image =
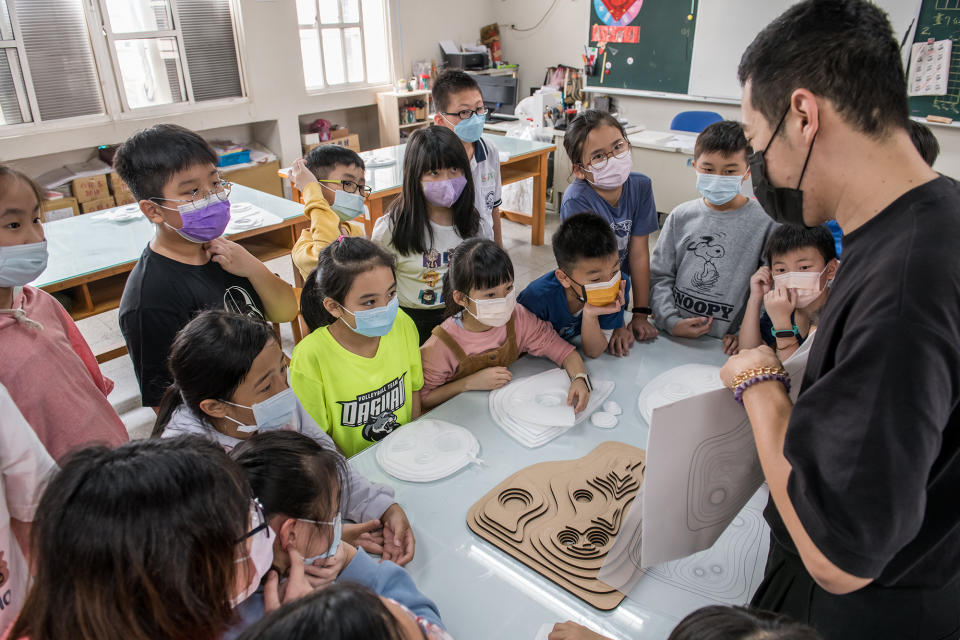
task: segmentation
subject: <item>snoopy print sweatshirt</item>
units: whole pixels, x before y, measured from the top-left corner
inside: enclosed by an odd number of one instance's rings
[[[668,215],[651,258],[651,305],[656,326],[671,333],[679,319],[695,317],[714,317],[709,335],[718,338],[738,332],[749,290],[749,280],[762,263],[763,249],[776,224],[753,198],[740,208],[722,212],[713,210],[700,198],[679,205]]]

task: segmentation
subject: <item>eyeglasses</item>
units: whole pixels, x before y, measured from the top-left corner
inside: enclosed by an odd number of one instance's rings
[[[157,201],[165,201],[185,204],[190,202],[194,208],[199,208],[201,202],[210,196],[215,196],[219,201],[224,202],[228,200],[232,189],[233,183],[220,178],[213,186],[210,190],[204,191],[199,188],[192,189],[190,199],[174,199],[159,197],[150,198],[150,200]]]
[[[462,120],[466,120],[474,115],[485,116],[488,112],[488,110],[484,105],[474,110],[466,109],[456,112],[441,112],[442,115],[457,116]]]
[[[372,192],[372,188],[367,186],[362,186],[355,182],[348,180],[317,180],[321,183],[325,183],[340,184],[343,190],[348,193],[359,193],[364,197],[368,197]]]
[[[606,152],[597,152],[591,157],[588,164],[591,169],[598,170],[602,170],[606,165],[610,157],[614,157],[620,159],[630,152],[630,145],[626,140],[620,139],[613,147],[612,151]],[[585,168],[581,162],[581,167]]]
[[[266,530],[268,538],[270,534],[269,529],[262,506],[258,499],[255,498],[251,500],[249,519],[251,529],[237,540],[235,544],[240,544],[262,531]]]

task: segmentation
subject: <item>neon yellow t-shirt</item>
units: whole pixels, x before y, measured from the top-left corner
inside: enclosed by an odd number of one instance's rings
[[[290,369],[291,384],[301,403],[314,420],[330,435],[345,456],[350,457],[383,438],[398,427],[412,420],[413,393],[424,385],[417,330],[412,320],[401,309],[390,332],[381,338],[376,355],[371,358],[362,357],[343,348],[330,333],[328,327],[320,327],[301,341],[294,349]]]

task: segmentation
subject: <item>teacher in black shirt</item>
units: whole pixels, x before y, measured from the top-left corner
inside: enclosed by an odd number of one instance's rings
[[[751,166],[755,193],[767,212],[780,222],[813,226],[834,218],[846,234],[841,264],[817,329],[804,377],[796,406],[789,401],[779,360],[767,346],[731,358],[721,375],[747,408],[771,498],[766,514],[772,532],[765,578],[754,597],[753,606],[785,613],[814,626],[826,639],[957,638],[960,628],[960,187],[930,169],[913,146],[908,132],[908,101],[899,44],[884,13],[866,0],[806,0],[795,5],[761,32],[742,57],[738,75],[743,86],[742,118],[752,148]]]

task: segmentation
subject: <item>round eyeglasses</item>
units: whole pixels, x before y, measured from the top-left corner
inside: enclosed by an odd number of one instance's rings
[[[456,112],[441,112],[442,115],[457,116],[462,120],[468,119],[474,115],[484,116],[488,113],[488,109],[484,105],[474,110],[466,109]]]
[[[602,170],[607,164],[610,157],[621,159],[627,155],[630,151],[630,145],[626,140],[622,139],[613,145],[612,151],[606,152],[597,152],[591,157],[588,163],[589,167],[593,170]]]
[[[325,183],[340,184],[343,191],[350,193],[359,193],[364,197],[368,197],[372,192],[372,188],[368,186],[362,186],[355,182],[348,180],[317,180],[321,183]]]
[[[192,189],[190,199],[175,199],[160,197],[154,197],[149,199],[155,201],[162,201],[180,203],[181,206],[189,203],[195,208],[199,208],[203,201],[212,196],[223,202],[228,201],[234,183],[221,179],[215,183],[211,189],[204,191],[199,188]]]

